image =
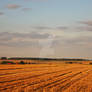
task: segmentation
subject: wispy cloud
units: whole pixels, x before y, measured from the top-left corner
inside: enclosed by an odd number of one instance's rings
[[[81,24],[86,24],[84,25],[92,26],[92,21],[88,21],[90,20],[86,21],[80,21]]]
[[[89,31],[92,31],[92,21],[88,21],[90,20],[86,21],[79,21],[78,23],[82,24],[82,26],[76,27],[80,30]]]
[[[6,8],[11,9],[17,9],[21,7],[20,5],[14,4],[8,4],[6,7]]]
[[[39,30],[44,30],[53,29],[53,28],[46,26],[36,26],[32,28]]]
[[[90,26],[79,26],[81,27],[77,27],[76,29],[82,31],[87,31],[92,32],[92,27]]]
[[[67,30],[69,28],[65,26],[60,26],[55,28],[58,28],[56,29],[63,30]]]
[[[44,33],[42,34],[38,32],[33,32],[23,33],[15,32],[17,33],[5,32],[1,32],[0,35],[0,39],[2,37],[6,37],[4,38],[9,37],[10,38],[11,36],[11,40],[13,38],[20,38],[25,39],[23,38],[27,39],[25,38],[34,39],[45,39],[50,35],[48,33]]]
[[[27,11],[31,11],[33,9],[31,8],[23,8],[22,11],[27,12]]]
[[[3,15],[5,14],[2,12],[0,12],[0,16]]]

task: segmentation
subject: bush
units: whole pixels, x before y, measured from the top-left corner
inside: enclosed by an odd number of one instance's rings
[[[10,61],[2,61],[1,64],[16,64],[14,62]]]
[[[66,62],[66,64],[73,64],[73,62]]]
[[[27,64],[23,61],[20,61],[19,64]]]
[[[92,62],[88,63],[91,65],[92,65]]]

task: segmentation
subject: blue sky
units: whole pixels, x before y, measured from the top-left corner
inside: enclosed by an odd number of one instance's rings
[[[90,0],[76,0],[78,1],[70,0],[66,1],[68,0],[9,0],[5,1],[7,0],[2,0],[0,4],[0,9],[3,13],[4,11],[5,16],[1,17],[1,22],[3,21],[7,26],[7,22],[9,25],[9,23],[13,25],[17,24],[21,24],[29,26],[31,25],[35,26],[36,25],[58,26],[59,25],[69,25],[73,23],[76,23],[76,21],[86,20],[89,19],[89,21],[92,17],[92,13],[91,11],[92,5],[92,1]],[[9,5],[11,4],[15,4],[20,6],[21,7],[15,10],[13,9],[8,9],[6,8],[9,3]],[[32,8],[32,10],[29,10],[29,11],[25,13],[21,10],[24,8]],[[14,22],[16,23],[11,23]],[[5,17],[5,21],[4,19]]]
[[[51,57],[74,57],[79,58],[77,57],[88,58],[92,58],[91,54],[92,50],[92,40],[91,42],[92,36],[92,1],[90,0],[0,0],[0,35],[1,35],[0,39],[1,43],[0,41],[1,56],[28,56],[46,57],[50,56]],[[45,52],[44,56],[41,54]],[[51,50],[52,46],[54,48]],[[28,51],[32,51],[33,52],[28,52]],[[51,55],[48,54],[51,52]],[[22,47],[20,50],[21,45]],[[25,54],[22,53],[25,52]],[[47,46],[48,48],[45,47]],[[33,51],[36,50],[38,51]],[[13,50],[13,54],[12,52]]]

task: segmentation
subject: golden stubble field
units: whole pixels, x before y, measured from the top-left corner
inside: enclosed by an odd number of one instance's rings
[[[52,64],[40,64],[22,65],[0,65],[0,92],[92,92],[92,65],[74,64],[70,64],[54,63]]]

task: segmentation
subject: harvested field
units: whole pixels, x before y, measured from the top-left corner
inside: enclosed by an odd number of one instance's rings
[[[0,65],[0,92],[92,92],[92,67],[91,65],[73,64],[61,64],[56,63],[58,64],[42,64],[24,65]]]

